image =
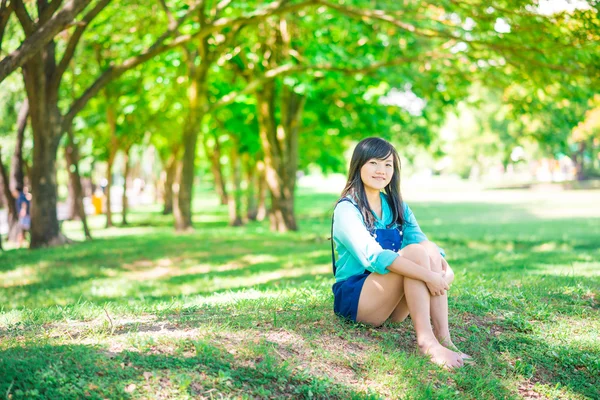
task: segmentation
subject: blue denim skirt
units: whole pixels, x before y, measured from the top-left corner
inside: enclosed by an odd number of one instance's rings
[[[334,296],[334,312],[339,315],[356,323],[358,304],[362,288],[366,279],[371,272],[367,271],[365,273],[353,276],[343,281],[335,283],[332,288]]]

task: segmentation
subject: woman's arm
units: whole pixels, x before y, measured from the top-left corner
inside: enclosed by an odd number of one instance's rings
[[[356,207],[352,204],[348,202],[340,202],[334,210],[333,237],[337,245],[342,245],[349,254],[360,264],[367,270],[381,274],[389,273],[387,267],[398,257],[397,253],[391,250],[383,249],[378,242],[374,239],[366,228],[364,224],[362,216]]]

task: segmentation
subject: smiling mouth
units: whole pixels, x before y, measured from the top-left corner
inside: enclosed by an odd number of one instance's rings
[[[380,180],[384,181],[386,179],[383,177],[372,177],[377,180]]]

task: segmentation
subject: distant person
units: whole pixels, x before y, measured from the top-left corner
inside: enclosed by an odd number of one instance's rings
[[[397,152],[391,144],[381,138],[367,138],[358,143],[352,155],[347,183],[335,208],[332,224],[332,263],[336,282],[333,286],[335,313],[350,320],[376,326],[382,325],[385,321],[400,322],[410,315],[415,328],[419,350],[435,363],[451,369],[472,361],[471,357],[459,351],[451,340],[448,322],[448,302],[447,291],[454,278],[454,273],[444,258],[445,253],[423,234],[410,208],[402,200],[400,189],[400,162]],[[338,257],[336,262],[333,246],[334,242]]]
[[[16,210],[18,218],[17,225],[17,247],[21,248],[25,240],[25,236],[29,231],[31,226],[30,205],[30,196],[27,191],[27,188],[24,189],[22,186],[17,186],[13,193],[16,203]]]

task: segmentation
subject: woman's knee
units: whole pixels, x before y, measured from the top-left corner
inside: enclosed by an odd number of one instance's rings
[[[448,284],[450,285],[454,281],[455,277],[454,271],[448,266],[447,269],[446,273],[444,276],[447,283]]]
[[[410,244],[402,249],[400,252],[400,255],[418,264],[427,269],[431,269],[430,263],[429,254],[426,248],[419,244]]]

